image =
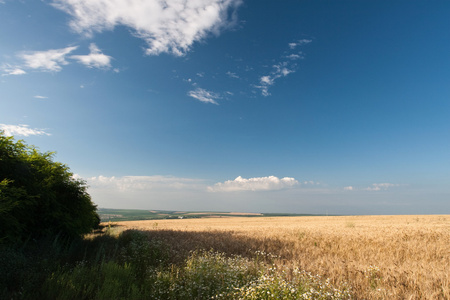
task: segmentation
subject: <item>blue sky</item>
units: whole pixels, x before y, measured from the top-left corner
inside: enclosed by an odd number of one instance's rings
[[[93,200],[99,207],[152,209],[351,214],[433,214],[450,213],[450,1],[295,1],[217,0],[177,1],[103,0],[78,1],[70,0],[20,1],[2,0],[0,6],[0,126],[5,133],[37,146],[43,151],[57,151],[55,159],[68,164],[74,174],[86,180]]]

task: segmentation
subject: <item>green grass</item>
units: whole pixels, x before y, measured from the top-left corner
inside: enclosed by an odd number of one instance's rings
[[[0,299],[7,299],[236,299],[349,299],[351,295],[346,287],[337,289],[319,277],[297,270],[284,269],[271,264],[272,255],[258,251],[251,257],[229,255],[211,250],[196,250],[191,252],[181,260],[174,260],[175,254],[173,249],[163,241],[152,237],[148,232],[130,230],[122,233],[117,237],[106,235],[99,236],[91,240],[55,241],[45,241],[20,247],[0,249]]]

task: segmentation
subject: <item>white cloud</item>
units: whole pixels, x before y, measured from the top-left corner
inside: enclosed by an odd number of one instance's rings
[[[11,75],[21,75],[26,74],[26,71],[23,70],[19,68],[17,68],[13,70],[8,74]]]
[[[268,90],[269,90],[269,86],[265,85],[256,85],[253,87],[259,88],[261,90],[261,94],[266,97],[270,95],[271,95]]]
[[[298,52],[296,53],[292,53],[288,55],[284,56],[284,60],[272,66],[272,71],[267,75],[261,76],[259,79],[259,85],[255,85],[253,86],[261,90],[261,94],[266,97],[270,95],[269,90],[270,86],[274,85],[275,81],[276,80],[282,77],[285,77],[290,74],[295,72],[297,66],[295,62],[296,61],[303,58],[302,52]],[[290,43],[288,44],[289,48],[293,50],[297,47],[310,43],[312,40],[303,39],[296,42]]]
[[[90,187],[102,189],[125,191],[150,190],[157,189],[173,189],[177,190],[184,189],[204,189],[203,180],[186,178],[180,178],[176,177],[155,175],[156,176],[132,176],[114,177],[116,176],[109,177],[101,176],[88,178],[87,181]]]
[[[357,188],[353,186],[347,186],[343,188],[344,190],[349,191],[378,191],[387,190],[393,187],[397,187],[401,186],[399,184],[385,183],[375,183],[370,186],[371,187],[361,188]]]
[[[301,182],[305,185],[319,185],[320,183],[319,182],[309,181],[303,181],[305,182]]]
[[[194,42],[202,40],[212,33],[217,35],[223,30],[236,24],[236,8],[242,4],[242,0],[201,0],[191,1],[169,0],[164,1],[152,0],[91,0],[87,1],[71,0],[53,0],[53,6],[71,15],[73,19],[70,24],[73,30],[91,37],[96,32],[101,32],[105,30],[113,30],[114,27],[122,25],[131,28],[136,36],[144,40],[148,46],[145,52],[149,55],[157,55],[161,53],[171,53],[177,56],[183,55],[190,50]]]
[[[208,190],[212,192],[223,192],[246,191],[261,191],[278,190],[292,187],[299,184],[299,182],[293,178],[288,177],[280,178],[273,176],[263,177],[249,178],[247,179],[240,176],[233,180],[229,180],[222,183],[221,182],[217,183],[213,186],[208,187]]]
[[[102,53],[98,47],[93,43],[91,43],[89,48],[90,50],[90,54],[86,55],[73,55],[69,57],[76,60],[77,60],[82,64],[89,68],[100,68],[98,69],[106,68],[110,68],[111,66],[111,56],[106,55]]]
[[[34,96],[34,98],[39,99],[48,99],[48,97],[39,95],[35,95],[37,96]]]
[[[290,74],[294,72],[293,68],[294,66],[286,62],[283,62],[276,65],[273,65],[273,70],[270,75],[261,76],[260,79],[260,85],[254,87],[261,89],[261,92],[263,96],[268,96],[270,95],[269,91],[269,87],[273,85],[277,79],[281,77],[285,77]]]
[[[29,125],[19,124],[21,125],[12,125],[0,124],[0,130],[3,130],[5,135],[8,136],[21,136],[42,135],[47,135],[49,136],[50,134],[41,129],[35,129],[29,128]]]
[[[58,49],[53,49],[45,51],[36,51],[27,53],[23,53],[19,55],[25,62],[25,66],[32,69],[36,69],[46,71],[58,72],[62,70],[61,65],[67,65],[68,63],[65,56],[79,47],[75,46]]]
[[[52,49],[44,51],[37,51],[23,52],[18,54],[18,57],[24,61],[23,65],[18,67],[13,67],[9,65],[5,65],[1,68],[7,73],[1,75],[21,75],[27,73],[22,69],[32,69],[42,71],[58,72],[62,70],[62,66],[67,65],[70,63],[67,58],[75,60],[89,68],[109,69],[111,66],[111,61],[112,57],[104,54],[100,50],[94,43],[91,43],[89,48],[91,52],[87,55],[68,55],[79,47],[75,46],[57,49]],[[119,69],[113,69],[114,72],[118,73]]]
[[[302,46],[308,44],[312,42],[312,40],[307,39],[303,39],[301,40],[300,40],[296,42],[289,43],[289,45],[290,49],[294,49],[298,46]]]
[[[274,74],[275,74],[274,77],[277,78],[283,76],[283,77],[288,75],[289,74],[294,72],[293,70],[289,69],[289,66],[287,62],[284,62],[277,65],[274,65],[273,68],[275,69]]]
[[[218,104],[215,100],[220,98],[221,97],[217,94],[206,90],[201,88],[197,88],[196,90],[190,91],[188,93],[189,96],[194,98],[202,102],[206,103],[210,103],[218,105]]]
[[[260,83],[264,85],[273,85],[275,78],[270,76],[262,76],[260,79]]]
[[[230,78],[234,78],[239,79],[240,77],[235,73],[229,71],[226,73]]]
[[[364,190],[371,191],[375,191],[386,190],[392,187],[396,187],[400,185],[399,184],[385,183],[375,183],[370,187],[369,187]]]
[[[300,55],[296,54],[289,54],[291,55],[288,56],[286,57],[292,60],[295,60],[300,59]]]
[[[22,67],[15,66],[12,66],[8,64],[4,64],[1,68],[6,73],[2,74],[2,76],[13,75],[23,75],[27,72],[20,68]]]

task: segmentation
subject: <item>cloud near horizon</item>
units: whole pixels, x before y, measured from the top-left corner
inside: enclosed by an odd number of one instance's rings
[[[24,136],[41,135],[45,135],[49,136],[52,135],[46,132],[42,129],[37,129],[29,128],[29,125],[22,124],[16,125],[14,125],[0,124],[0,130],[4,131],[5,136]]]
[[[399,185],[400,184],[384,183],[375,183],[370,187],[369,187],[364,190],[370,191],[374,191],[387,190],[392,187],[398,187]]]
[[[101,176],[87,178],[86,180],[91,188],[118,190],[122,192],[127,192],[139,190],[168,189],[203,189],[204,185],[202,184],[203,180],[198,179],[184,178],[169,176],[156,175],[152,176],[136,176],[108,177],[100,175]],[[80,178],[80,175],[75,175],[74,178]]]
[[[263,191],[278,190],[292,187],[299,184],[299,183],[296,179],[288,177],[281,178],[281,179],[275,176],[249,178],[247,179],[240,176],[233,180],[229,180],[222,183],[221,182],[217,183],[213,186],[208,187],[208,191],[215,192],[224,192],[247,191]]]
[[[202,192],[225,192],[248,191],[268,191],[285,189],[293,187],[301,184],[296,179],[288,177],[280,178],[274,176],[250,178],[246,179],[239,176],[235,179],[217,183],[211,186],[206,185],[205,180],[201,179],[183,178],[171,176],[156,175],[150,176],[123,176],[119,177],[113,176],[109,177],[100,175],[88,178],[84,178],[90,187],[94,189],[124,192],[159,190],[188,190]],[[73,178],[82,179],[79,175],[75,174]]]
[[[169,53],[179,56],[186,54],[191,48],[194,42],[200,41],[211,34],[219,35],[222,30],[229,28],[236,24],[236,10],[242,4],[242,0],[208,0],[186,1],[168,0],[164,1],[150,0],[146,1],[138,0],[92,0],[88,1],[68,0],[52,0],[52,6],[63,11],[72,16],[70,26],[76,32],[90,37],[105,30],[112,30],[117,26],[125,26],[132,29],[135,36],[144,40],[147,44],[146,55],[157,55],[163,53]]]
[[[347,186],[343,188],[346,191],[356,191],[360,190],[365,191],[385,191],[393,187],[399,187],[400,185],[401,184],[383,183],[375,183],[370,186],[365,188],[356,188],[353,186]]]

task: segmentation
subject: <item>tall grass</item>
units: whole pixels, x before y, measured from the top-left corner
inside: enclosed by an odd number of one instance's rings
[[[351,295],[347,288],[337,289],[327,281],[299,270],[286,268],[280,269],[272,263],[274,258],[269,254],[259,251],[248,257],[203,249],[191,250],[174,247],[161,237],[156,237],[148,232],[128,230],[114,236],[107,234],[68,243],[57,242],[41,244],[39,249],[46,249],[49,254],[44,251],[37,254],[34,246],[23,251],[17,248],[13,251],[2,249],[2,254],[9,254],[9,261],[1,260],[0,267],[2,274],[10,275],[15,268],[17,277],[11,276],[0,283],[0,298],[5,299],[231,299],[349,299]],[[37,276],[31,285],[28,280],[34,276]]]
[[[148,268],[148,272],[142,274],[134,264],[121,264],[114,262],[103,263],[98,266],[89,266],[85,264],[79,264],[72,268],[56,272],[45,282],[43,295],[52,299],[350,299],[351,295],[347,289],[340,290],[333,287],[328,281],[324,281],[319,277],[295,270],[288,278],[286,273],[270,266],[237,256],[227,257],[221,253],[210,251],[196,251],[189,256],[183,265],[173,265],[169,268]]]

